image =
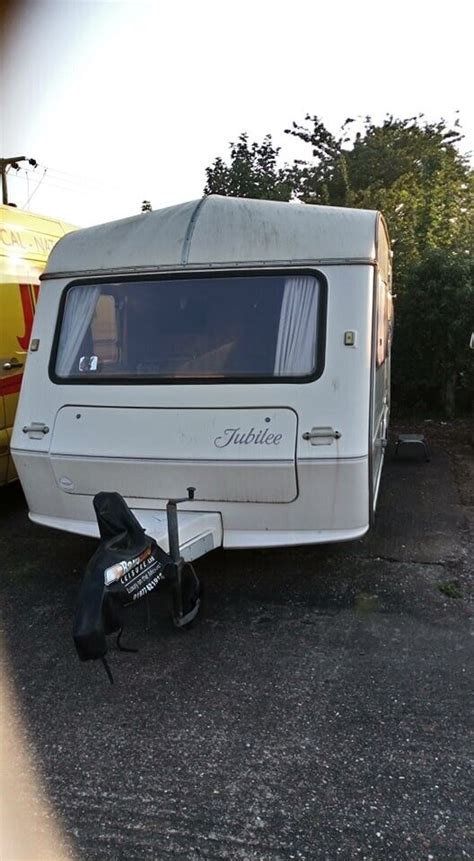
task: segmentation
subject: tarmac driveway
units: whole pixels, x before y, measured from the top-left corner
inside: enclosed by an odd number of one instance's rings
[[[440,447],[429,464],[417,459],[386,460],[376,527],[362,541],[344,545],[261,552],[215,552],[197,564],[207,594],[201,620],[189,632],[176,632],[157,605],[148,631],[142,605],[129,612],[125,639],[140,650],[138,654],[109,653],[116,684],[110,687],[101,664],[79,664],[71,641],[71,622],[84,566],[97,545],[91,540],[45,531],[29,523],[19,487],[0,492],[0,558],[4,612],[4,668],[15,688],[14,712],[27,724],[28,746],[70,852],[79,859],[117,859],[286,861],[290,859],[424,859],[432,861],[473,858],[468,768],[472,653],[469,594],[472,548],[469,543],[469,510],[456,485],[453,459]]]

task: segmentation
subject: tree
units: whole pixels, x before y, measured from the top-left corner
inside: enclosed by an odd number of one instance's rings
[[[278,166],[279,148],[273,147],[271,136],[267,134],[262,143],[249,143],[247,134],[242,132],[237,142],[230,144],[230,165],[219,157],[206,169],[207,181],[204,193],[281,200],[296,199],[305,203],[381,209],[387,219],[396,255],[397,289],[403,291],[407,274],[412,266],[420,261],[427,250],[437,248],[467,252],[473,250],[473,175],[466,157],[457,148],[462,138],[458,120],[451,129],[444,120],[431,123],[425,121],[422,115],[405,119],[388,116],[379,126],[368,117],[360,121],[347,117],[337,137],[331,133],[317,115],[307,114],[304,125],[295,123],[285,132],[308,144],[311,150],[311,159],[294,161],[292,165]]]
[[[291,187],[287,180],[286,170],[277,167],[277,159],[281,148],[273,147],[271,135],[267,135],[261,144],[254,142],[250,144],[246,133],[242,133],[239,137],[237,143],[230,143],[230,165],[226,164],[222,158],[218,157],[210,167],[206,168],[207,183],[203,194],[221,194],[227,196],[258,198],[285,201],[290,199],[292,192]]]
[[[472,356],[465,352],[466,332],[458,316],[472,306],[472,253],[474,249],[474,176],[466,156],[459,151],[462,135],[457,119],[451,128],[444,119],[428,123],[422,115],[401,119],[388,115],[380,125],[368,117],[358,120],[348,117],[336,135],[330,132],[318,116],[307,114],[303,124],[293,123],[286,133],[299,139],[310,148],[308,160],[295,160],[292,165],[278,166],[279,148],[274,148],[268,134],[262,144],[248,142],[248,136],[243,132],[236,144],[231,144],[231,161],[228,166],[220,157],[206,171],[208,181],[204,192],[284,200],[294,199],[303,203],[344,206],[382,210],[387,220],[394,250],[394,285],[398,300],[396,306],[393,375],[394,402],[401,409],[423,403],[426,408],[443,406],[448,414],[453,414],[456,394],[464,398],[466,381],[471,379],[465,362],[472,362]]]
[[[357,130],[353,117],[346,120],[337,139],[328,132],[317,116],[306,115],[307,126],[294,125],[285,131],[309,144],[312,150],[312,161],[294,163],[292,175],[294,194],[302,202],[381,209],[387,219],[396,255],[397,289],[403,291],[407,274],[413,265],[421,261],[425,252],[434,248],[467,252],[473,249],[473,177],[467,158],[457,149],[462,137],[457,120],[451,129],[444,120],[434,123],[425,122],[422,115],[406,119],[396,119],[389,115],[381,125],[375,125],[368,116]]]
[[[469,410],[473,407],[474,385],[474,363],[469,344],[474,318],[474,263],[473,258],[442,250],[429,250],[421,262],[414,266],[407,276],[406,290],[399,300],[398,316],[399,320],[394,341],[393,364],[397,370],[396,381],[400,390],[399,397],[407,408],[420,410],[430,408],[442,411],[450,418],[454,417],[458,400],[463,410]]]

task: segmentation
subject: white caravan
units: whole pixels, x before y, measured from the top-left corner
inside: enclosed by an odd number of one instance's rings
[[[169,497],[182,497],[191,485],[196,496],[182,504],[179,514],[179,540],[183,558],[192,559],[217,546],[236,548],[284,546],[356,539],[371,525],[379,488],[388,425],[391,321],[391,253],[385,222],[379,212],[211,196],[70,234],[59,241],[50,256],[42,283],[12,442],[13,455],[34,522],[81,534],[98,535],[92,500],[99,491],[119,491],[149,534],[167,549],[166,504]]]

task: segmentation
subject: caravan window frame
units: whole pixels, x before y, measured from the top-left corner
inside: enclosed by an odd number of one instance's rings
[[[328,289],[327,277],[318,269],[311,267],[291,267],[266,269],[260,268],[209,270],[205,269],[188,272],[177,271],[128,275],[112,275],[74,279],[64,287],[61,296],[48,368],[50,380],[57,385],[100,386],[137,385],[141,386],[174,385],[220,385],[305,384],[313,382],[321,377],[325,368],[327,321]],[[319,286],[315,365],[313,373],[305,376],[278,376],[272,375],[251,376],[193,377],[137,376],[124,376],[96,377],[89,375],[82,377],[62,377],[55,372],[62,324],[69,291],[76,287],[97,286],[110,284],[160,281],[207,279],[230,277],[294,276],[308,275],[315,277]]]

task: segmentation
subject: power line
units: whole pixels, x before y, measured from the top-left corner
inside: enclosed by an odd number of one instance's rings
[[[48,167],[48,173],[56,175],[57,177],[69,182],[84,184],[84,182],[89,184],[103,186],[109,184],[96,179],[71,172],[63,171],[53,167]]]
[[[45,168],[42,176],[32,193],[29,195],[27,200],[23,207],[23,210],[27,208],[32,198],[37,191],[41,185],[43,181],[47,171],[47,169]],[[28,189],[29,192],[29,180],[27,175]]]
[[[44,183],[46,186],[56,188],[66,192],[73,193],[90,194],[95,192],[98,193],[104,190],[102,189],[94,189],[81,187],[79,184],[77,186],[67,185],[60,183],[51,181],[47,178]],[[26,176],[24,177],[20,177],[14,178],[18,181],[20,181],[24,178],[27,179],[30,177]],[[48,169],[44,168],[44,172]],[[49,170],[48,172],[48,178],[49,176]]]
[[[35,170],[18,165],[20,160],[17,156],[15,159],[5,159],[0,162],[2,166],[2,182],[4,189],[3,197],[8,203],[8,196],[6,190],[6,176],[10,175],[11,180],[20,181],[24,176],[27,180],[31,177],[37,178],[36,168],[40,167],[43,171],[43,179],[47,170],[48,178],[44,184],[49,187],[54,187],[75,193],[80,190],[81,194],[87,193],[108,193],[120,191],[120,186],[102,182],[89,178],[67,173],[36,162],[30,158],[29,162]],[[16,170],[16,174],[11,173],[12,168]]]
[[[48,172],[48,177],[55,181],[58,185],[71,190],[78,188],[84,189],[85,186],[92,191],[96,190],[101,191],[119,190],[120,186],[104,183],[97,181],[88,179],[80,180],[73,179],[71,174],[71,179],[57,175],[54,170],[38,163],[38,167]],[[17,173],[15,178],[20,179],[23,174],[31,176],[36,176],[36,171],[29,170],[28,168],[21,168],[21,174]]]
[[[82,176],[78,174],[70,173],[59,170],[53,167],[47,166],[48,174],[50,176],[54,176],[58,181],[70,184],[83,186],[85,184],[104,189],[112,186],[111,184],[89,177]],[[45,166],[39,163],[39,167],[44,168]]]
[[[35,171],[23,168],[14,175],[9,174],[13,183],[15,197],[24,197],[25,190],[21,183],[26,183],[26,200],[21,208],[26,209],[31,200],[38,190],[40,186],[53,190],[59,191],[63,194],[82,199],[86,196],[93,200],[97,199],[105,194],[110,198],[116,198],[120,191],[119,186],[84,186],[84,184],[68,184],[59,181],[55,181],[57,177],[51,176],[48,168],[43,167],[43,174],[35,186],[34,190],[30,194],[30,179],[38,180],[38,174],[36,170]]]

